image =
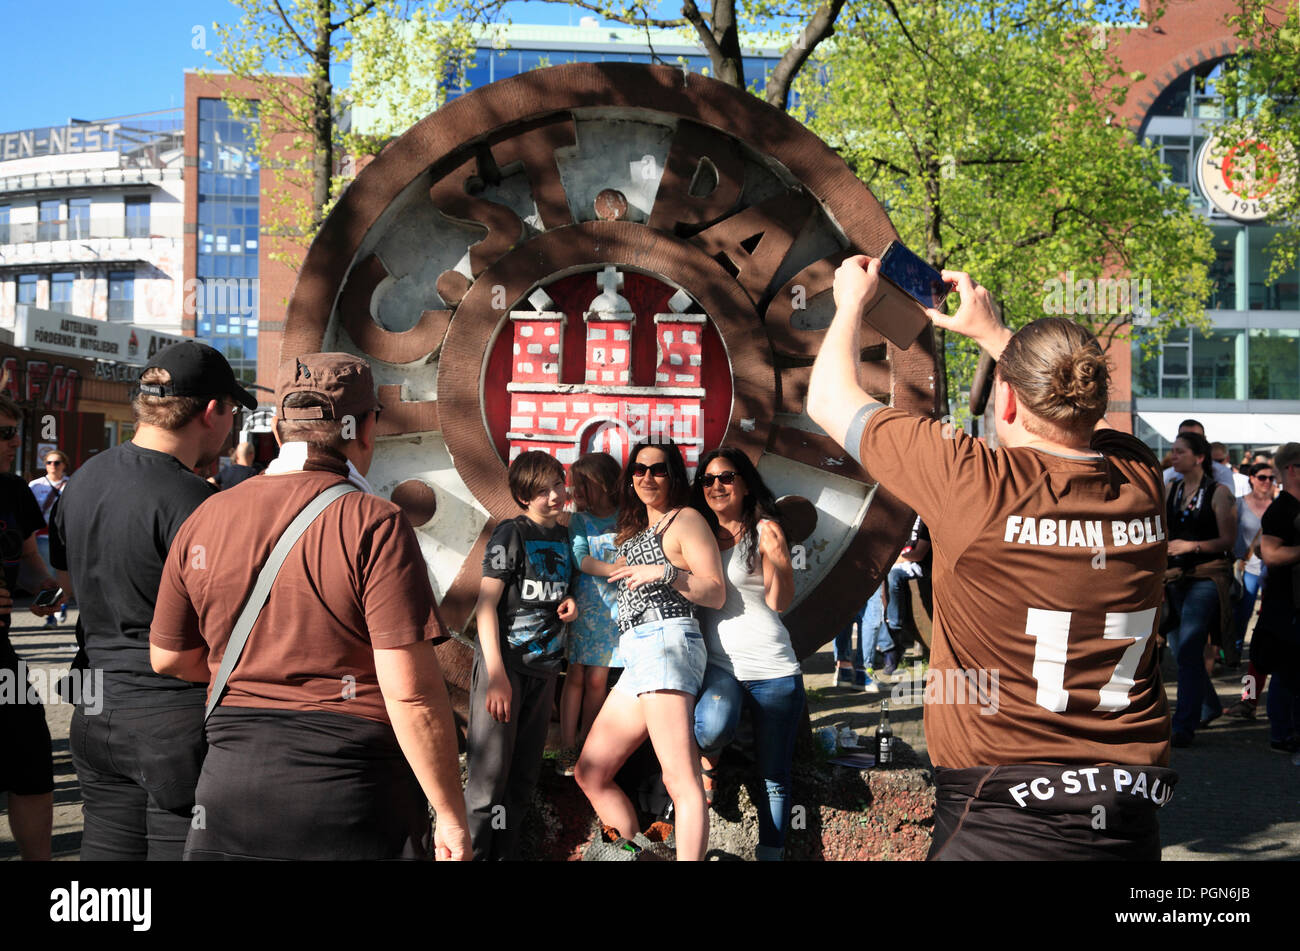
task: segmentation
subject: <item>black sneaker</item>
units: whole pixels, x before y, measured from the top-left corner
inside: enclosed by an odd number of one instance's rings
[[[1286,754],[1292,754],[1300,752],[1300,738],[1293,736],[1281,741],[1270,741],[1270,748],[1275,752]]]

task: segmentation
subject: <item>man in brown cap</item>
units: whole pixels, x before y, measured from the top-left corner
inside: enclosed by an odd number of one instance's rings
[[[158,675],[150,665],[148,634],[164,560],[181,523],[216,490],[192,471],[217,459],[231,435],[237,406],[256,409],[256,399],[241,386],[223,355],[199,341],[184,341],[158,351],[144,370],[131,406],[138,426],[131,441],[98,453],[86,462],[66,488],[51,518],[52,564],[60,571],[66,570],[77,593],[90,679],[103,685],[100,708],[79,702],[70,725],[70,746],[83,797],[84,830],[80,857],[84,860],[179,860],[193,816],[194,792],[205,750],[202,727],[204,687],[175,677]]]
[[[265,473],[206,501],[183,526],[165,566],[150,636],[154,669],[186,679],[212,681],[207,729],[210,748],[200,777],[185,859],[426,859],[430,852],[429,803],[437,812],[436,856],[466,859],[469,850],[450,702],[433,647],[446,637],[414,531],[395,505],[370,493],[365,477],[373,456],[379,410],[369,365],[353,355],[336,353],[304,355],[283,364],[277,389],[276,436],[282,451]],[[301,512],[351,483],[359,489],[330,500],[290,547],[277,544]],[[268,586],[263,568],[276,551],[288,551]],[[240,648],[237,620],[244,615],[255,618]],[[252,595],[256,586],[269,591],[263,603]]]

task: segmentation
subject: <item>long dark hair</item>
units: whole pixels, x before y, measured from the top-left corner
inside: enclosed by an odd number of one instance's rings
[[[671,440],[659,442],[639,442],[632,449],[622,473],[615,545],[620,545],[648,527],[648,517],[645,505],[637,495],[633,483],[632,470],[640,452],[648,448],[657,448],[664,452],[668,469],[668,506],[671,510],[685,505],[689,502],[691,489],[684,462],[679,447]]]
[[[741,519],[744,526],[743,534],[746,556],[746,573],[752,573],[758,547],[757,536],[757,526],[760,519],[769,518],[781,525],[781,518],[777,508],[774,496],[746,455],[738,449],[723,446],[710,451],[700,461],[692,488],[691,505],[703,515],[716,535],[719,529],[718,519],[704,497],[703,477],[709,464],[717,458],[725,459],[745,483],[746,491],[742,505]]]
[[[1214,482],[1213,462],[1209,443],[1203,435],[1192,431],[1185,431],[1177,435],[1175,441],[1181,440],[1185,442],[1191,452],[1196,456],[1201,456],[1201,466],[1204,479],[1209,480],[1206,484],[1212,486]],[[1206,497],[1213,492],[1212,487]]]

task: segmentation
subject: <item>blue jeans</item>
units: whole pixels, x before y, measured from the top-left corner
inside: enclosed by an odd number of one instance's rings
[[[886,621],[890,631],[900,631],[904,625],[904,603],[910,603],[912,594],[910,584],[912,576],[902,566],[896,566],[890,570],[887,578],[888,600]]]
[[[1169,633],[1169,645],[1177,661],[1178,669],[1177,701],[1172,724],[1173,731],[1193,734],[1200,722],[1221,712],[1221,705],[1205,667],[1204,652],[1210,623],[1219,608],[1218,589],[1212,579],[1194,579],[1189,582],[1169,585],[1167,591],[1172,609],[1179,614],[1179,627]]]
[[[1233,620],[1233,634],[1238,651],[1242,649],[1247,626],[1254,608],[1262,580],[1267,572],[1262,571],[1259,575],[1246,572],[1242,575],[1244,595],[1235,605]]]
[[[836,637],[834,643],[834,654],[836,661],[851,660],[855,668],[862,668],[869,665],[876,650],[883,652],[894,649],[895,643],[890,635],[890,629],[885,622],[882,589],[880,587],[864,605],[857,620],[859,625],[859,634],[857,646],[851,649],[853,620]]]
[[[713,758],[731,741],[739,724],[742,708],[749,708],[754,728],[756,762],[765,784],[761,794],[768,801],[756,803],[759,816],[759,858],[779,859],[783,850],[790,812],[791,767],[800,718],[805,705],[805,691],[801,675],[741,682],[720,667],[709,664],[695,709],[695,737],[703,755]]]

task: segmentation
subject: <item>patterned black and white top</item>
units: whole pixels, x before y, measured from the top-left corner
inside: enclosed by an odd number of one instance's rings
[[[651,620],[694,617],[695,605],[675,589],[661,581],[642,585],[635,590],[629,589],[626,579],[618,585],[618,621],[620,633],[626,633],[637,625]],[[622,544],[617,553],[630,565],[652,564],[663,565],[669,563],[662,549],[660,524],[665,532],[679,510],[662,519],[656,526],[648,527]]]

